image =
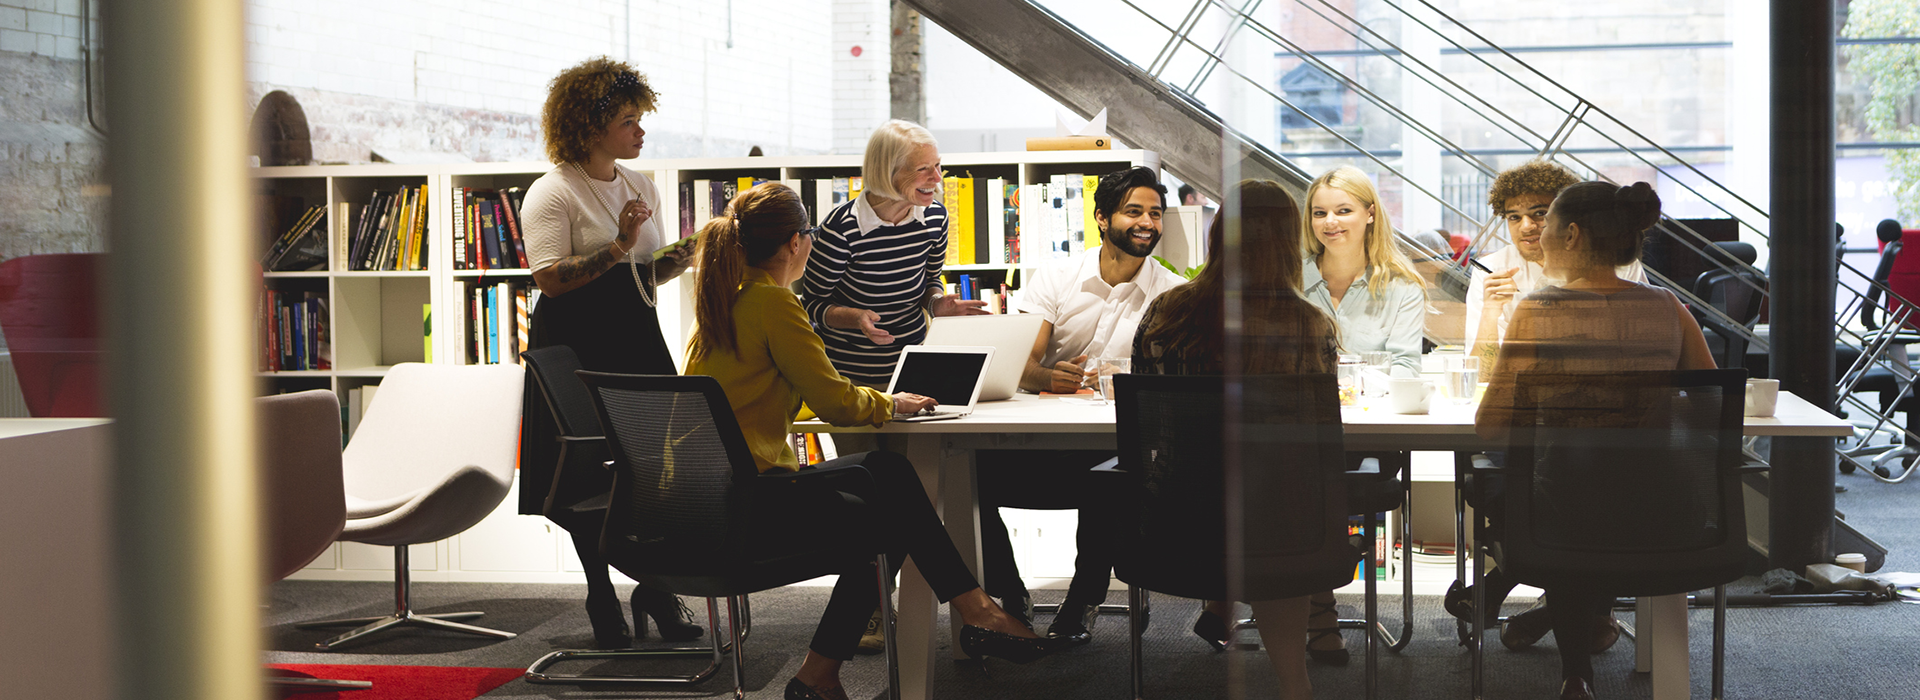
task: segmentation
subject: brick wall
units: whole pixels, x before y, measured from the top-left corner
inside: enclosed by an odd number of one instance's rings
[[[886,0],[833,0],[832,48],[833,64],[832,96],[833,104],[832,147],[834,153],[853,154],[863,153],[870,132],[889,118],[890,94],[888,78],[891,67],[890,6]],[[855,47],[859,47],[860,55],[853,56]]]
[[[31,254],[98,251],[104,248],[105,201],[100,187],[104,142],[88,125],[83,98],[85,78],[79,58],[81,46],[80,0],[0,0],[0,86],[0,149],[0,212],[0,260]]]
[[[852,3],[823,0],[735,0],[730,4],[653,1],[524,3],[487,0],[343,0],[321,4],[292,0],[251,0],[247,34],[250,78],[255,98],[277,88],[300,99],[314,133],[317,161],[365,160],[372,149],[456,152],[477,160],[539,158],[537,119],[548,79],[567,66],[600,54],[633,62],[661,95],[658,112],[645,118],[651,157],[743,155],[754,144],[770,155],[822,153],[834,148],[835,112],[864,106],[855,98],[832,93],[838,62],[830,62],[835,12]],[[885,83],[869,100],[885,113]]]

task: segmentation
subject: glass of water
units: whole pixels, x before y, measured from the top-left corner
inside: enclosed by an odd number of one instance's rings
[[[1475,356],[1462,355],[1446,357],[1446,377],[1449,396],[1457,403],[1464,404],[1473,403],[1478,384],[1479,357]]]
[[[1119,358],[1097,358],[1092,365],[1092,369],[1096,372],[1097,400],[1106,403],[1114,402],[1115,394],[1113,383],[1113,375],[1121,373],[1130,373],[1131,357],[1121,357]]]
[[[1368,369],[1363,375],[1362,385],[1366,396],[1373,397],[1384,396],[1387,392],[1387,383],[1390,377],[1393,357],[1393,352],[1381,350],[1360,353]]]

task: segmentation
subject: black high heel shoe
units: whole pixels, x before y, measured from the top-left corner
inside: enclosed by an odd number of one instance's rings
[[[632,635],[623,611],[616,597],[609,596],[604,598],[589,597],[585,605],[593,630],[596,650],[617,650],[631,647]]]
[[[959,641],[962,651],[972,658],[983,659],[990,656],[1004,659],[1019,664],[1027,664],[1056,652],[1069,645],[1061,638],[1041,637],[1031,638],[1019,637],[971,625],[964,625],[961,631]]]
[[[797,678],[792,678],[784,689],[784,700],[827,700],[826,696],[823,695]]]
[[[693,622],[691,611],[677,595],[648,588],[644,586],[636,586],[631,595],[631,604],[633,608],[636,636],[644,636],[646,632],[646,618],[651,617],[663,641],[686,641],[696,639],[705,634],[705,630]]]
[[[1335,621],[1332,627],[1317,628],[1310,626],[1306,629],[1309,635],[1307,650],[1309,657],[1320,663],[1335,666],[1346,666],[1351,656],[1345,646],[1338,620],[1336,603],[1309,601],[1312,607],[1310,618],[1325,615],[1333,615]],[[1331,636],[1342,641],[1343,646],[1335,649],[1316,649],[1312,645],[1319,640]]]
[[[1192,626],[1192,632],[1203,640],[1217,652],[1226,650],[1230,631],[1227,621],[1203,607],[1199,615],[1195,620]]]

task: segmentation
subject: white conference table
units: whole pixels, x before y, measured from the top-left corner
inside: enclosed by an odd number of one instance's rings
[[[978,579],[983,581],[975,479],[975,451],[1010,449],[1116,449],[1114,408],[1022,393],[1013,399],[978,404],[974,413],[961,419],[915,423],[892,423],[877,429],[835,427],[814,421],[795,423],[795,432],[876,433],[892,436],[889,448],[908,456],[961,554]],[[1473,406],[1447,403],[1436,397],[1429,415],[1397,415],[1376,404],[1342,408],[1346,449],[1351,450],[1418,450],[1463,451],[1505,448],[1476,436],[1473,429]],[[1655,700],[1688,697],[1690,690],[1685,595],[1643,599],[1639,615],[1636,670],[1651,672]],[[911,561],[901,574],[896,645],[899,657],[902,699],[921,700],[931,697],[930,681],[937,648],[933,629],[938,601]],[[1745,419],[1747,436],[1839,437],[1851,434],[1851,424],[1781,390],[1775,417]],[[955,643],[954,658],[963,656]],[[958,616],[951,621],[957,634]]]

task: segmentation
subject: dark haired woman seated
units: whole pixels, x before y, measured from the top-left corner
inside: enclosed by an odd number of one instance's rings
[[[767,182],[735,197],[724,216],[709,221],[701,230],[694,304],[698,328],[690,344],[687,375],[711,375],[722,385],[761,474],[771,488],[782,481],[778,475],[802,469],[786,438],[803,403],[825,421],[835,425],[883,425],[897,413],[913,413],[935,404],[931,398],[906,393],[891,396],[854,384],[834,370],[798,299],[789,289],[804,271],[812,245],[807,215],[796,193],[784,185]],[[864,468],[873,477],[875,492],[856,494],[867,503],[863,515],[820,505],[822,501],[797,502],[790,490],[769,489],[754,496],[755,517],[783,529],[768,536],[831,536],[855,529],[878,538],[895,571],[910,555],[935,593],[967,625],[958,643],[970,656],[996,656],[1023,663],[1048,654],[1054,645],[1002,611],[981,589],[961,559],[910,463],[900,454],[878,451],[846,456],[809,467],[813,469]],[[870,566],[865,572],[849,571],[839,578],[799,672],[786,688],[787,700],[847,698],[838,676],[841,663],[852,658],[868,619],[878,603],[878,585]]]
[[[1488,389],[1475,421],[1482,437],[1498,438],[1510,423],[1515,377],[1524,372],[1593,373],[1711,369],[1716,367],[1698,324],[1670,291],[1621,279],[1615,269],[1638,260],[1646,232],[1660,217],[1660,201],[1648,183],[1638,182],[1627,188],[1590,180],[1562,189],[1549,210],[1542,239],[1544,271],[1551,283],[1521,300],[1488,381]],[[1592,699],[1591,645],[1608,619],[1612,597],[1596,591],[1558,588],[1546,592],[1548,615],[1562,661],[1562,700]],[[1503,514],[1497,503],[1488,503],[1485,511],[1494,537]],[[1510,587],[1495,570],[1486,577],[1489,585]]]
[[[1232,371],[1243,374],[1291,374],[1334,373],[1337,361],[1337,333],[1332,319],[1301,295],[1302,273],[1301,217],[1297,205],[1277,182],[1248,179],[1236,185],[1237,195],[1226,200],[1240,204],[1241,241],[1237,252],[1239,309],[1238,331],[1229,337],[1224,316],[1227,268],[1224,227],[1229,215],[1216,216],[1210,228],[1207,266],[1193,281],[1165,292],[1150,305],[1139,324],[1133,344],[1133,369],[1135,373],[1217,375]],[[1311,698],[1312,691],[1304,660],[1309,595],[1285,600],[1251,602],[1263,642],[1281,687],[1280,698]],[[1227,636],[1231,603],[1210,600],[1194,625],[1194,632],[1216,645]],[[1238,343],[1236,367],[1226,366],[1228,340]]]

